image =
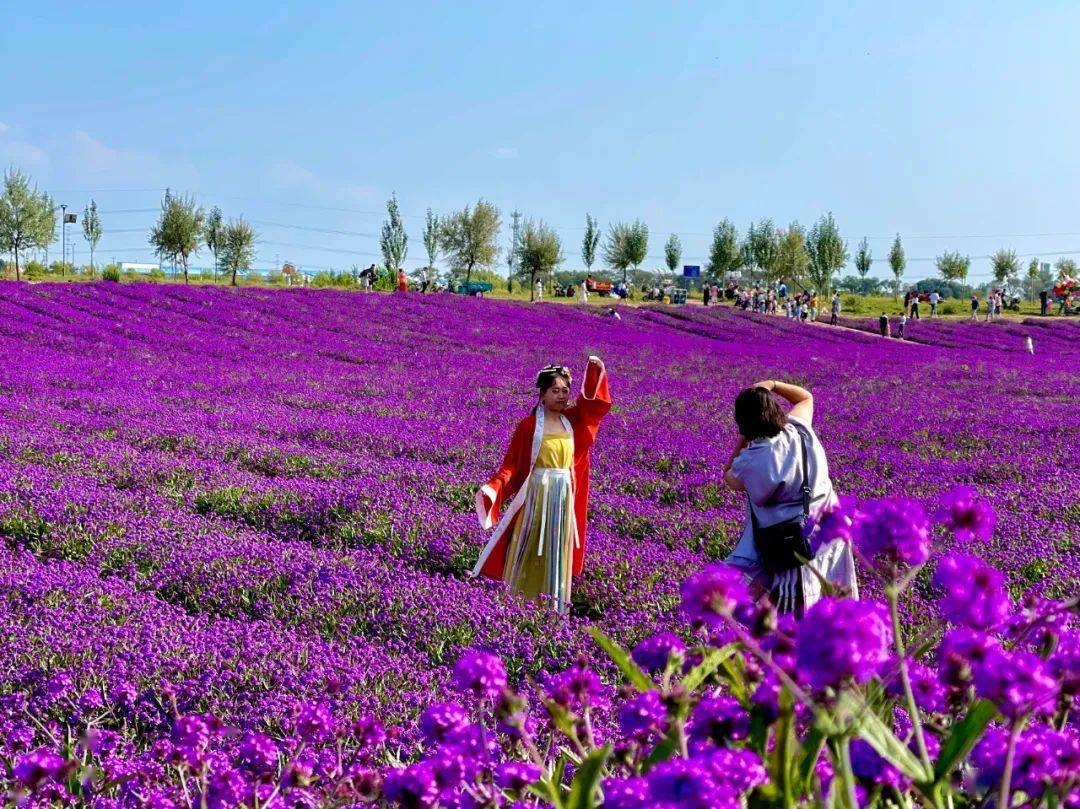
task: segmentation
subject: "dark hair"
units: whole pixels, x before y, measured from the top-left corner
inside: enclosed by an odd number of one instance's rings
[[[560,378],[564,380],[568,387],[571,385],[572,379],[570,372],[565,366],[553,366],[549,365],[542,369],[538,374],[536,380],[536,386],[540,396],[544,395],[554,384],[556,380]]]
[[[763,387],[758,386],[745,389],[735,399],[735,420],[741,434],[748,440],[776,436],[787,423],[786,414],[770,391]]]

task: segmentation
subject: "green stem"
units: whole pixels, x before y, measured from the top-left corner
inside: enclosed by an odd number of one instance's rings
[[[841,738],[838,745],[839,773],[845,794],[845,799],[850,809],[859,809],[855,785],[855,780],[850,757],[850,739],[846,736]]]
[[[928,773],[932,773],[933,769],[926,743],[919,711],[915,702],[906,659],[906,654],[901,634],[898,607],[898,591],[891,586],[886,588],[886,592],[892,624],[895,650],[898,659],[899,671],[907,709],[912,725],[920,758]]]
[[[997,802],[998,809],[1009,809],[1011,802],[1011,778],[1017,742],[1026,722],[1026,714],[1015,720],[1012,726],[1006,752],[1003,772]]]

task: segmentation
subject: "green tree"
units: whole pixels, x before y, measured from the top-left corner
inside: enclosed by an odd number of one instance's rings
[[[671,234],[665,244],[665,261],[668,268],[671,273],[675,273],[678,267],[681,257],[682,251],[681,242],[677,234]]]
[[[617,223],[610,225],[608,235],[603,249],[605,262],[611,267],[622,272],[622,281],[626,281],[628,268],[633,267],[636,271],[647,255],[648,241],[648,225],[638,220],[631,224]]]
[[[1054,266],[1058,273],[1059,278],[1065,277],[1072,278],[1076,278],[1078,274],[1078,267],[1077,263],[1074,259],[1064,257],[1058,259]]]
[[[477,268],[489,269],[496,262],[499,252],[497,237],[500,224],[499,212],[496,206],[480,198],[474,207],[467,206],[462,210],[444,218],[440,227],[440,241],[453,271],[466,273],[466,282],[470,281],[473,270]]]
[[[819,219],[811,229],[807,238],[807,249],[810,259],[807,274],[810,282],[818,293],[824,293],[833,287],[833,277],[845,264],[849,256],[847,246],[841,237],[834,218],[831,212]]]
[[[54,240],[56,223],[55,206],[47,194],[38,192],[32,185],[28,176],[17,170],[5,171],[3,192],[0,198],[0,250],[13,254],[17,281],[21,280],[20,267],[20,252],[29,249],[44,249]]]
[[[55,202],[49,194],[43,193],[40,198],[39,217],[37,223],[34,244],[35,248],[44,251],[47,260],[49,246],[57,240],[57,230],[59,219]]]
[[[597,248],[601,236],[601,232],[595,219],[589,214],[586,215],[586,226],[582,244],[582,258],[587,270],[591,272],[591,267],[595,261]]]
[[[150,231],[149,242],[157,256],[163,259],[168,258],[175,264],[178,260],[182,265],[185,284],[189,283],[188,268],[190,257],[197,253],[203,238],[204,213],[191,196],[174,196],[166,192],[162,202],[161,215]]]
[[[1018,259],[1013,250],[999,249],[991,258],[992,273],[995,283],[1003,286],[1014,280],[1019,273],[1020,267]]]
[[[439,235],[440,222],[439,217],[433,214],[432,210],[428,208],[426,214],[425,225],[423,233],[423,241],[428,260],[429,271],[433,271],[440,251]]]
[[[226,273],[231,274],[231,286],[237,286],[237,273],[245,273],[250,269],[255,257],[255,245],[257,234],[249,223],[240,218],[226,225],[221,234],[221,242],[219,246],[221,267]]]
[[[1040,272],[1040,263],[1038,257],[1033,257],[1029,263],[1027,271],[1027,277],[1029,282],[1030,292],[1030,301],[1034,302],[1035,298],[1035,292],[1036,284],[1039,278]]]
[[[535,224],[531,220],[527,220],[523,227],[517,249],[519,272],[529,278],[530,292],[530,300],[535,300],[535,289],[537,281],[541,276],[554,271],[563,260],[560,240],[555,231],[542,222]]]
[[[761,220],[756,226],[752,225],[749,230],[747,241],[754,265],[763,275],[766,281],[776,281],[776,264],[779,247],[779,236],[776,228],[772,220],[767,218]]]
[[[380,247],[387,272],[392,276],[400,269],[407,255],[408,236],[402,221],[395,193],[387,202],[388,220],[383,223],[380,240]]]
[[[891,271],[894,277],[894,283],[893,287],[894,297],[894,301],[898,296],[900,282],[906,268],[906,256],[901,242],[900,235],[897,233],[889,253],[889,262]]]
[[[214,257],[214,279],[216,283],[219,267],[219,251],[223,245],[225,224],[222,211],[218,206],[214,206],[207,217],[204,232],[204,240],[206,245],[211,251]]]
[[[729,219],[724,219],[715,226],[706,267],[706,273],[714,279],[721,282],[725,280],[725,276],[729,273],[737,271],[743,264],[743,254],[740,248],[739,237],[735,226]]]
[[[779,232],[777,255],[775,263],[775,274],[778,281],[786,280],[805,287],[806,274],[810,263],[810,257],[807,251],[806,238],[806,231],[797,221],[793,221],[788,227]]]
[[[965,282],[970,266],[970,257],[962,255],[958,252],[951,252],[947,251],[936,258],[936,268],[944,280]]]
[[[871,268],[872,262],[872,254],[868,244],[868,240],[864,237],[861,241],[854,258],[854,262],[857,273],[862,278],[866,278]]]
[[[97,246],[103,234],[101,223],[95,200],[91,199],[84,211],[82,224],[84,237],[89,246],[90,255],[91,277],[95,275],[94,254]]]

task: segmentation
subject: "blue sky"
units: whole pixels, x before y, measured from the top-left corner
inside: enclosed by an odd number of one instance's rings
[[[652,230],[649,265],[660,266],[667,233],[680,233],[687,263],[703,262],[713,225],[728,216],[741,228],[766,215],[780,224],[833,212],[852,248],[867,235],[876,258],[884,259],[893,233],[900,232],[909,256],[908,279],[932,275],[933,263],[916,261],[952,248],[979,257],[1004,246],[1045,258],[1080,249],[1080,166],[1076,3],[546,3],[313,3],[18,3],[0,31],[4,93],[0,101],[0,165],[21,167],[60,201],[80,210],[91,195],[105,213],[100,258],[146,259],[145,234],[166,186],[257,223],[261,266],[287,258],[303,266],[345,268],[375,261],[386,197],[395,190],[410,228],[409,267],[424,263],[420,229],[426,207],[441,213],[487,197],[507,215],[514,209],[559,228],[569,266],[577,266],[585,212],[609,221],[641,217]],[[972,277],[985,279],[989,262],[975,258]]]

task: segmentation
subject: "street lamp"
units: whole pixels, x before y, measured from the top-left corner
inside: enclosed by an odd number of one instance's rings
[[[61,273],[63,278],[65,273],[65,265],[67,260],[66,243],[66,224],[70,223],[74,224],[77,220],[76,214],[66,214],[66,204],[61,204],[62,214],[62,251],[63,257],[61,263]]]

